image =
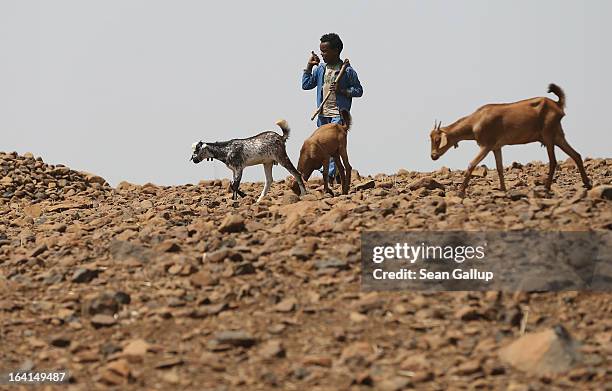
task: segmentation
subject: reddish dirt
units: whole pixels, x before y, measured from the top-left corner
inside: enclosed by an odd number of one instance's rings
[[[420,293],[414,292],[362,292],[360,285],[360,232],[367,230],[535,229],[544,230],[611,230],[612,224],[610,193],[612,159],[590,159],[584,164],[597,189],[588,192],[582,189],[578,172],[570,162],[560,163],[551,195],[542,191],[547,165],[537,162],[505,168],[508,193],[499,192],[495,170],[478,169],[464,200],[455,195],[463,172],[443,169],[428,174],[402,170],[396,174],[354,179],[349,196],[323,196],[321,182],[310,181],[309,194],[298,201],[283,181],[275,182],[265,201],[255,204],[263,183],[245,183],[241,188],[249,196],[234,203],[224,181],[204,181],[196,185],[171,186],[121,184],[114,189],[98,176],[43,163],[41,159],[0,152],[0,371],[69,369],[71,384],[55,388],[77,390],[107,389],[306,390],[497,389],[522,390],[555,389],[610,389],[610,358],[612,354],[612,296],[608,293],[567,292],[502,294],[495,292]],[[560,373],[524,372],[501,360],[498,351],[520,337],[521,322],[527,311],[526,335],[562,325],[577,342],[581,360]]]

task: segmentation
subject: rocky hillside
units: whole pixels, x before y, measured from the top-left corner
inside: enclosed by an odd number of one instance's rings
[[[610,358],[612,354],[612,295],[584,292],[503,294],[495,292],[418,293],[412,292],[362,292],[360,288],[360,233],[365,230],[533,229],[552,230],[610,230],[612,226],[612,159],[591,159],[584,164],[596,187],[588,192],[581,188],[578,172],[569,161],[560,164],[551,195],[542,189],[548,166],[539,162],[506,167],[507,194],[499,191],[496,171],[479,167],[464,200],[455,196],[463,172],[444,169],[427,174],[402,170],[396,174],[354,179],[349,196],[323,196],[321,182],[309,181],[310,193],[300,200],[282,182],[275,182],[266,201],[254,203],[263,183],[245,183],[241,188],[249,196],[234,203],[224,180],[170,187],[121,183],[115,190],[98,176],[44,163],[39,157],[0,154],[0,375],[9,371],[68,369],[73,390],[116,389],[298,390],[507,389],[610,389]]]

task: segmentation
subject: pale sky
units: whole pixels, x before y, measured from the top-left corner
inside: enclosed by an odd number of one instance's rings
[[[349,57],[364,87],[364,96],[353,100],[354,126],[349,135],[349,160],[361,174],[394,173],[400,168],[429,172],[444,166],[464,169],[477,152],[476,142],[464,142],[435,162],[430,159],[429,132],[436,118],[446,125],[488,103],[510,102],[545,94],[550,81],[559,84],[567,93],[567,109],[563,124],[569,143],[584,156],[609,157],[612,133],[608,118],[612,102],[612,55],[610,49],[612,2],[606,1],[337,1],[239,1],[229,2],[126,0],[84,1],[52,1],[0,0],[0,151],[31,152],[49,162],[99,174],[115,185],[124,180],[141,184],[148,182],[164,185],[195,183],[202,179],[229,178],[232,173],[219,161],[194,164],[188,161],[193,141],[218,141],[251,136],[265,130],[277,130],[274,121],[284,117],[293,130],[286,150],[296,166],[301,144],[317,127],[309,118],[316,106],[315,91],[301,91],[301,75],[311,49],[318,53],[319,38],[324,33],[337,32],[345,42],[342,57]],[[510,147],[503,149],[505,164],[547,159],[546,150],[535,144]],[[247,168],[242,181],[264,180],[262,166]],[[289,175],[282,167],[273,168],[276,181]],[[483,162],[494,168],[493,155]],[[567,157],[557,148],[558,161]]]

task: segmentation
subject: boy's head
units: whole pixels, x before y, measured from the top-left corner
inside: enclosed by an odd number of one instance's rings
[[[324,34],[320,39],[320,49],[322,58],[325,63],[337,63],[340,59],[340,54],[343,48],[343,44],[339,36],[335,33]]]

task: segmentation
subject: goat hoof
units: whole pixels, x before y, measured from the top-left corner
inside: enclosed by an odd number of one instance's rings
[[[592,187],[592,182],[588,181],[590,182],[585,182],[584,185],[585,188],[589,190],[592,189],[593,185]]]

